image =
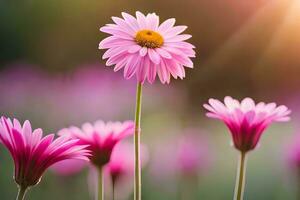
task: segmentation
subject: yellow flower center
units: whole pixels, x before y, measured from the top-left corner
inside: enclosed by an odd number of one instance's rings
[[[154,31],[150,30],[142,30],[138,32],[137,33],[135,37],[135,42],[139,45],[143,47],[152,48],[157,48],[162,46],[164,42],[164,40],[162,36],[158,33]]]

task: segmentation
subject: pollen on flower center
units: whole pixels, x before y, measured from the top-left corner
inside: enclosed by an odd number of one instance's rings
[[[139,45],[143,47],[152,48],[158,48],[162,46],[164,42],[164,40],[162,36],[158,33],[154,31],[150,30],[142,30],[138,32],[137,33],[135,37],[135,42]]]

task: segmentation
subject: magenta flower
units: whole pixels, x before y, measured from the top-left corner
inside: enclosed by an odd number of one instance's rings
[[[268,104],[261,102],[257,104],[250,98],[246,98],[241,101],[241,103],[237,100],[230,97],[225,97],[224,104],[218,100],[214,99],[209,99],[209,104],[204,104],[204,107],[209,111],[207,114],[208,117],[215,118],[223,121],[229,129],[231,133],[234,146],[240,151],[240,160],[237,173],[236,185],[234,199],[237,200],[243,200],[245,178],[246,162],[247,158],[246,155],[248,151],[255,149],[264,130],[273,122],[280,122],[287,121],[291,118],[287,115],[289,115],[291,111],[287,107],[282,105],[277,107],[275,103],[268,103]]]
[[[218,100],[214,99],[210,99],[208,104],[204,104],[204,107],[209,111],[207,114],[208,117],[215,118],[223,121],[229,129],[232,135],[233,142],[235,147],[239,150],[245,152],[252,150],[255,148],[264,130],[273,122],[287,121],[291,118],[287,115],[290,115],[290,111],[287,107],[282,105],[277,107],[275,103],[268,103],[268,104],[261,102],[257,104],[250,98],[246,98],[240,102],[230,97],[225,97],[224,104]]]
[[[91,151],[91,162],[96,166],[101,168],[110,161],[111,154],[116,144],[124,138],[133,134],[134,126],[133,122],[129,121],[123,122],[124,123],[118,122],[111,122],[105,123],[102,121],[98,121],[93,124],[87,123],[83,124],[82,128],[80,129],[76,127],[71,127],[67,129],[63,129],[57,134],[62,135],[69,135],[73,138],[79,139],[79,143],[85,145],[89,145],[88,149]]]
[[[63,160],[70,159],[88,160],[89,151],[86,149],[87,145],[78,145],[78,140],[71,139],[68,137],[60,137],[54,140],[54,134],[47,135],[42,139],[42,129],[36,129],[32,131],[31,125],[29,121],[25,121],[22,127],[19,121],[15,119],[12,121],[8,118],[2,117],[0,123],[0,140],[9,151],[13,158],[15,166],[14,178],[20,189],[20,193],[18,198],[22,199],[28,187],[36,185],[40,180],[43,174],[47,168],[56,163]]]
[[[170,75],[172,75],[176,80],[179,76],[182,80],[185,76],[185,67],[193,68],[193,63],[190,58],[195,57],[194,46],[184,41],[192,37],[188,34],[180,34],[186,30],[187,26],[174,26],[175,22],[174,18],[168,19],[159,26],[159,17],[155,13],[147,14],[146,16],[140,12],[136,12],[136,18],[124,12],[122,14],[123,18],[116,17],[112,17],[112,19],[115,24],[107,24],[99,30],[112,35],[99,42],[99,49],[108,49],[103,56],[103,59],[108,59],[106,63],[107,66],[115,65],[114,72],[124,68],[124,77],[128,79],[135,75],[139,83],[143,83],[147,78],[150,83],[154,83],[157,73],[162,84],[170,82]]]

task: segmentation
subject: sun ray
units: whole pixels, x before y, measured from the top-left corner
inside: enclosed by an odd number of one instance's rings
[[[258,77],[263,77],[258,75],[263,68],[268,67],[272,67],[273,70],[273,65],[267,63],[269,62],[273,63],[277,61],[282,59],[286,60],[292,53],[296,53],[300,52],[291,50],[294,43],[294,47],[300,44],[299,33],[300,35],[300,29],[299,25],[300,21],[300,0],[293,0],[282,22],[276,31],[273,35],[268,46],[261,57],[258,61],[255,67],[256,70],[254,71],[253,76]],[[297,50],[300,50],[299,46]],[[286,70],[286,66],[285,67]]]
[[[245,44],[250,46],[252,48],[265,50],[264,49],[266,45],[267,47],[271,39],[270,34],[273,34],[277,29],[281,27],[282,20],[291,6],[291,1],[279,1],[270,1],[263,6],[236,32],[209,58],[201,65],[201,69],[203,74],[205,70],[214,71],[218,71],[222,67],[230,63],[231,60],[235,58],[242,53],[247,54],[247,51],[245,51]],[[212,76],[216,73],[205,73]],[[269,30],[266,32],[266,28]],[[258,55],[261,52],[257,52]],[[207,75],[206,78],[210,78]],[[259,41],[256,40],[259,39]]]

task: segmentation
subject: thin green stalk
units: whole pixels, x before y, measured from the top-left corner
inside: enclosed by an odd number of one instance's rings
[[[98,171],[98,200],[104,200],[104,190],[103,175],[103,170],[101,166]]]
[[[115,200],[115,181],[113,181],[112,184],[112,200]]]
[[[135,119],[135,131],[134,136],[135,156],[135,170],[134,189],[134,200],[141,200],[141,172],[140,153],[140,137],[141,127],[140,123],[141,119],[141,113],[142,93],[142,84],[140,83],[137,84],[136,98],[136,102]]]
[[[27,189],[27,187],[25,187],[19,186],[19,190],[17,195],[16,200],[24,200],[25,198],[26,193]]]
[[[246,156],[246,152],[241,152],[240,159],[238,166],[237,176],[236,180],[236,184],[235,191],[234,200],[243,200],[244,190],[245,183],[246,163],[247,159]]]

